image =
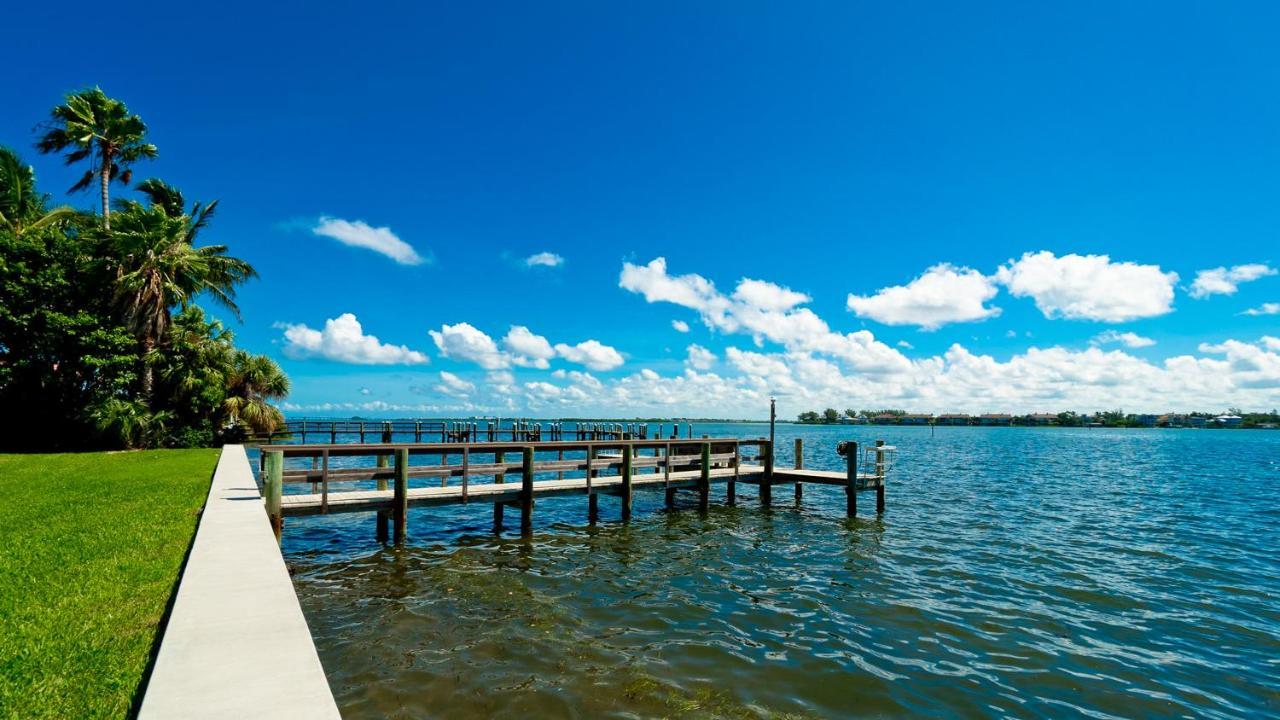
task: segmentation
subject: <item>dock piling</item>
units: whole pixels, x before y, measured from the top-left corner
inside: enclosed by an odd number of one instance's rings
[[[621,510],[621,519],[625,522],[630,521],[632,508],[632,485],[633,455],[630,448],[622,447]]]
[[[501,533],[503,528],[504,520],[504,505],[501,503],[494,503],[493,508],[493,525],[495,533]],[[501,465],[505,463],[505,453],[498,451],[495,454],[495,464]],[[505,482],[505,471],[499,470],[495,476],[494,482],[500,484]]]
[[[877,514],[883,514],[885,510],[885,451],[882,449],[885,444],[885,440],[875,440],[875,460],[876,464],[875,469],[875,475],[877,479],[876,498],[877,505],[876,510]]]
[[[856,441],[849,443],[846,458],[847,469],[846,474],[847,517],[856,517],[857,511],[857,491],[858,447]]]
[[[797,470],[803,470],[803,439],[798,437],[794,441],[794,468]],[[795,502],[798,508],[803,500],[803,483],[797,481],[794,485]]]
[[[532,529],[532,514],[534,503],[534,450],[531,446],[523,449],[522,486],[520,503],[521,511],[521,534],[529,534]]]
[[[772,443],[768,442],[761,438],[762,443],[761,448],[763,454],[764,474],[760,482],[760,499],[762,506],[767,507],[771,505],[772,495],[772,483],[774,471],[774,455]]]
[[[711,444],[704,442],[701,448],[701,463],[700,474],[698,483],[699,503],[699,512],[706,513],[709,509],[710,474],[711,468]]]
[[[394,542],[398,545],[403,543],[406,537],[408,497],[408,475],[409,453],[407,448],[397,448],[395,452],[395,472],[393,502],[392,512],[394,520]]]
[[[283,518],[281,505],[282,499],[283,471],[283,453],[279,450],[267,450],[265,460],[266,474],[263,481],[266,498],[266,508],[272,530],[277,540],[281,537]]]

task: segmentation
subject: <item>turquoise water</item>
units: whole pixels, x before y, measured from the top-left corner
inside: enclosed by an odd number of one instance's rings
[[[761,510],[752,487],[740,487],[738,507],[723,506],[723,486],[715,486],[711,512],[701,517],[690,497],[674,513],[663,510],[661,492],[638,494],[632,523],[617,523],[617,500],[601,498],[601,524],[587,527],[585,498],[539,500],[531,538],[492,535],[489,505],[411,511],[409,544],[401,550],[376,544],[371,514],[290,519],[285,532],[285,556],[344,717],[762,717],[777,716],[1256,717],[1280,715],[1280,560],[1280,432],[967,428],[778,427],[779,463],[789,465],[792,437],[804,436],[808,467],[840,469],[835,440],[883,438],[902,449],[888,488],[888,512],[878,519],[866,494],[857,519],[845,519],[841,489],[809,486],[797,508],[790,488],[776,488],[773,509]],[[698,435],[758,437],[763,425],[697,425]]]

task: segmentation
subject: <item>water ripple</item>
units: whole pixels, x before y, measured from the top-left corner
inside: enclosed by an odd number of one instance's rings
[[[953,428],[858,428],[781,428],[778,446],[788,451],[795,432],[806,438],[808,466],[836,469],[839,462],[831,448],[838,437],[884,438],[904,451],[889,489],[889,513],[846,519],[839,489],[807,487],[802,508],[792,506],[790,492],[776,492],[774,509],[762,512],[748,487],[736,509],[717,505],[701,518],[688,500],[667,513],[658,494],[639,494],[632,523],[586,527],[581,497],[539,501],[532,538],[491,536],[487,506],[411,511],[411,543],[399,550],[374,543],[372,515],[292,519],[286,530],[285,554],[344,717],[617,717],[1071,716],[1101,718],[1184,715],[1231,718],[1280,715],[1274,679],[1280,666],[1280,565],[1273,557],[1280,526],[1280,432],[1109,431]],[[758,437],[761,428],[732,425],[698,431]],[[614,501],[601,499],[602,517],[616,516]]]

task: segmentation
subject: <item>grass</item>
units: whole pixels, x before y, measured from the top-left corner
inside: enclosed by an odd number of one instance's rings
[[[164,614],[206,497],[218,450],[173,450],[138,452],[29,455],[0,455],[0,718],[101,718],[126,716],[150,658],[157,627]]]

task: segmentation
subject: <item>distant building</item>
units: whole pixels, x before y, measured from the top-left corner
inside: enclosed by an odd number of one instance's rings
[[[938,415],[935,422],[936,425],[961,426],[971,425],[972,418],[969,414],[954,413]]]
[[[984,414],[978,417],[978,424],[985,426],[1007,426],[1012,424],[1012,416],[1008,414]]]
[[[1242,424],[1242,419],[1240,416],[1224,414],[1213,418],[1212,423],[1217,427],[1238,427]]]
[[[1057,414],[1041,413],[1035,413],[1025,416],[1024,420],[1025,424],[1033,426],[1048,426],[1057,425],[1059,421]]]
[[[873,417],[871,420],[872,423],[878,425],[892,425],[899,424],[899,416],[891,413],[883,413]]]
[[[929,425],[933,418],[934,417],[930,414],[909,413],[900,417],[900,424],[905,425]]]
[[[1140,414],[1135,416],[1134,417],[1134,421],[1137,426],[1144,427],[1155,427],[1157,424],[1158,416],[1151,414]]]

